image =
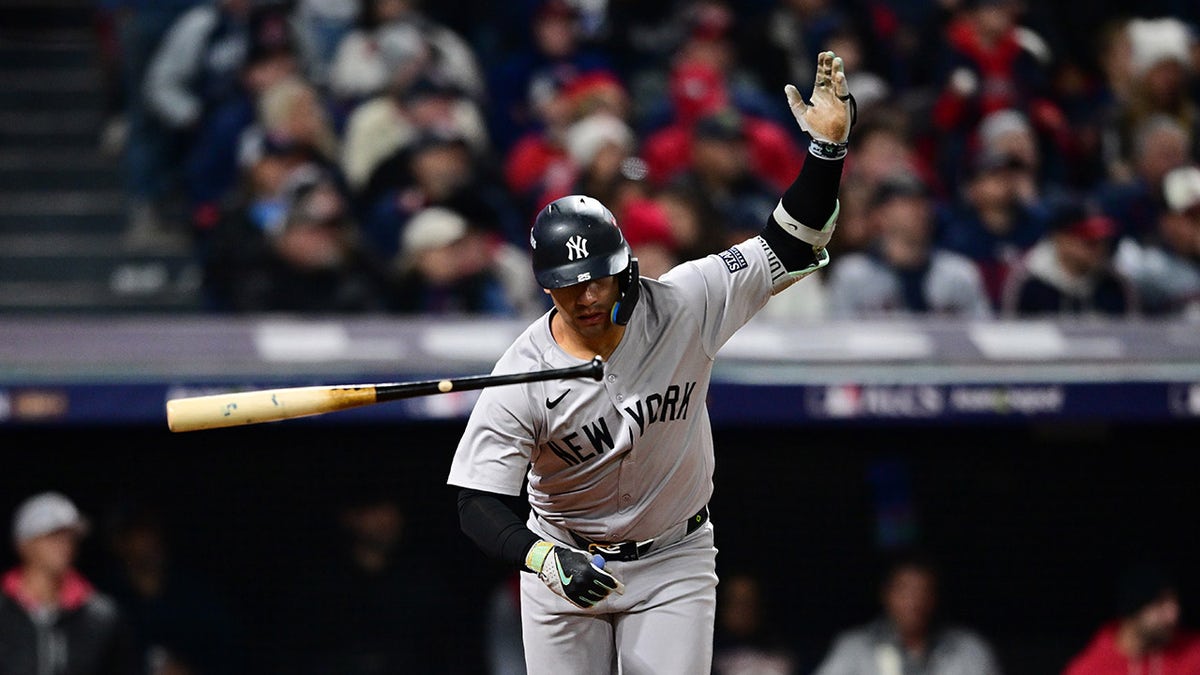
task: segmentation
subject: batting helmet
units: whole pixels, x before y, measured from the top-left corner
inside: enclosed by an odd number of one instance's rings
[[[638,295],[637,263],[610,210],[594,198],[582,195],[570,195],[553,201],[543,208],[536,217],[530,235],[533,268],[538,284],[547,289],[560,288],[590,280],[617,275],[621,297],[613,311],[614,323],[625,324]]]

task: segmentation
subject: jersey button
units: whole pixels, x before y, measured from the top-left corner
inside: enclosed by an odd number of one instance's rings
[[[619,401],[623,401],[624,398],[623,395],[619,394],[615,398]]]
[[[608,374],[607,378],[609,382],[614,382],[617,378],[618,377],[614,374]]]
[[[621,498],[622,502],[628,503],[632,500],[632,496],[629,494],[623,494]]]

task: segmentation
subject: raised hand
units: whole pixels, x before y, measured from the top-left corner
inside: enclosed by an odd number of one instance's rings
[[[855,115],[854,97],[850,94],[842,60],[830,50],[818,54],[815,82],[810,102],[805,102],[798,89],[792,84],[785,85],[785,93],[791,110],[799,125],[814,141],[837,144],[847,143]]]

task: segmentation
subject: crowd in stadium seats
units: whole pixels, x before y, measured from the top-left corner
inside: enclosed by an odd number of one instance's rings
[[[205,303],[213,312],[292,311],[526,315],[549,308],[525,269],[528,223],[540,205],[576,191],[597,197],[613,210],[649,276],[755,233],[804,160],[807,141],[788,113],[782,87],[793,82],[807,95],[816,52],[832,48],[843,58],[859,112],[842,183],[840,220],[831,264],[768,314],[820,319],[930,314],[967,317],[1031,316],[1200,317],[1200,9],[1192,2],[1151,1],[1120,11],[1091,3],[1030,3],[1019,0],[699,0],[641,3],[528,0],[506,3],[399,0],[103,0],[98,6],[117,37],[112,68],[124,74],[119,92],[131,210],[127,242],[134,249],[184,237],[205,270]]]
[[[67,673],[82,675],[236,675],[256,673],[307,675],[396,675],[400,673],[525,675],[514,572],[500,580],[486,599],[455,597],[463,585],[410,528],[409,512],[392,490],[363,485],[337,499],[319,519],[336,523],[333,537],[308,533],[305,557],[269,563],[270,578],[256,579],[253,603],[238,597],[176,548],[190,536],[155,503],[120,497],[94,519],[65,494],[52,490],[24,496],[10,516],[14,564],[0,572],[0,674]],[[772,580],[764,571],[735,568],[721,572],[711,675],[999,675],[1023,672],[986,632],[962,622],[950,611],[942,563],[923,549],[902,545],[881,550],[876,581],[878,607],[854,624],[840,627],[819,647],[783,631],[772,610]],[[1177,570],[1150,555],[1120,566],[1104,617],[1081,644],[1066,647],[1054,671],[1067,675],[1123,675],[1127,673],[1190,675],[1200,671],[1200,632],[1181,620],[1183,597]],[[82,565],[80,551],[91,538],[101,540],[100,559]],[[477,664],[473,658],[476,643],[483,646]],[[326,522],[310,524],[310,530],[322,530]],[[461,605],[481,616],[464,616]]]

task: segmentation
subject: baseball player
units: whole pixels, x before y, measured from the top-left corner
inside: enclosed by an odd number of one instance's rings
[[[808,103],[792,84],[784,89],[799,126],[810,136],[809,157],[759,234],[719,254],[680,264],[655,280],[639,278],[638,268],[611,212],[591,196],[574,195],[555,200],[538,212],[530,232],[535,278],[553,299],[553,308],[530,325],[497,361],[494,373],[513,373],[577,365],[600,355],[606,365],[602,380],[559,380],[485,389],[473,409],[449,470],[448,483],[459,488],[458,509],[462,531],[489,556],[528,573],[520,576],[522,635],[529,674],[643,673],[693,675],[710,672],[717,586],[715,534],[706,506],[713,488],[714,452],[706,401],[714,358],[721,346],[777,293],[825,265],[838,211],[837,196],[854,110],[840,57],[825,51],[819,55],[814,90]],[[521,518],[511,501],[527,486],[528,518]]]

